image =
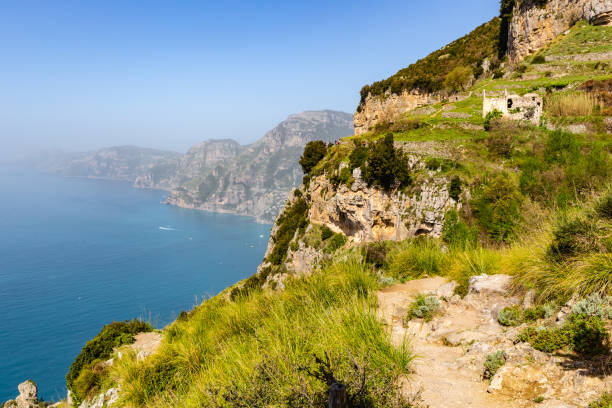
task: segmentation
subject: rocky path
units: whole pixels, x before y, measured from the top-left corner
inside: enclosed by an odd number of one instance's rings
[[[504,307],[517,303],[521,300],[505,296],[510,277],[502,275],[474,277],[470,285],[470,293],[463,299],[453,295],[455,284],[438,277],[418,280],[385,288],[378,292],[379,312],[390,330],[393,344],[398,345],[407,340],[417,356],[413,366],[415,372],[403,382],[403,390],[409,398],[420,400],[424,407],[437,408],[465,407],[478,408],[535,407],[558,408],[570,408],[586,406],[604,390],[612,385],[612,377],[588,376],[581,364],[567,365],[567,358],[551,356],[537,351],[525,343],[513,344],[513,340],[520,328],[505,328],[497,323],[497,314]],[[403,322],[409,306],[418,293],[437,295],[441,300],[441,313],[430,322],[419,320]],[[504,350],[508,361],[490,381],[482,378],[486,356],[498,350]],[[540,404],[533,401],[539,397],[544,399]]]

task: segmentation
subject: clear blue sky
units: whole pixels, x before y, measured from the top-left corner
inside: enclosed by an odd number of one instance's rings
[[[203,139],[232,137],[244,144],[254,141],[288,115],[305,110],[330,109],[354,112],[362,85],[384,78],[473,29],[497,14],[499,6],[496,0],[364,1],[161,1],[120,1],[21,0],[2,3],[0,15],[0,134],[2,141],[1,156],[13,155],[33,148],[57,148],[67,150],[80,150],[120,144],[131,144],[182,151]]]

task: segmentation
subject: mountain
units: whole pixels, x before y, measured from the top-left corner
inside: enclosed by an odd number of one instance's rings
[[[322,140],[330,143],[353,133],[352,116],[346,113],[327,110],[325,111],[309,111],[292,115],[268,132],[258,141],[250,145],[242,146],[231,140],[218,140],[206,141],[191,148],[179,161],[176,169],[169,170],[165,163],[159,167],[153,166],[147,173],[136,180],[135,185],[139,187],[167,188],[174,187],[168,198],[167,203],[183,207],[219,212],[225,212],[253,216],[264,222],[272,222],[284,204],[287,194],[301,183],[303,175],[298,162],[307,141]],[[165,172],[168,176],[160,177]]]
[[[68,386],[78,403],[138,407],[322,407],[445,408],[450,406],[482,408],[610,406],[612,306],[612,114],[609,102],[612,97],[612,2],[608,0],[502,0],[502,15],[389,79],[366,87],[355,116],[356,134],[327,147],[324,154],[292,192],[272,227],[267,252],[256,273],[202,303],[156,334],[155,349],[137,342],[112,349],[123,341],[132,342],[131,327],[105,328],[86,346],[71,367]],[[221,205],[252,187],[238,185],[245,172],[254,171],[261,175],[296,176],[280,163],[259,161],[261,151],[270,159],[287,131],[281,126],[231,160],[240,162],[232,173],[212,172],[192,185],[186,183],[172,194]]]
[[[99,178],[134,182],[141,175],[149,172],[152,167],[164,167],[172,168],[182,155],[180,153],[132,146],[117,146],[98,150],[93,152],[71,153],[60,153],[44,154],[36,158],[27,159],[26,163],[36,168],[69,177],[78,177]]]
[[[291,115],[253,144],[244,146],[230,139],[204,141],[192,147],[183,156],[179,153],[129,146],[105,148],[94,152],[44,155],[28,162],[36,167],[65,176],[113,179],[133,182],[135,187],[163,189],[171,192],[165,203],[188,208],[252,216],[263,222],[272,222],[284,205],[287,194],[301,183],[303,175],[298,161],[306,143],[315,140],[322,140],[330,143],[353,133],[352,115],[342,112],[325,110],[321,111],[309,111]]]

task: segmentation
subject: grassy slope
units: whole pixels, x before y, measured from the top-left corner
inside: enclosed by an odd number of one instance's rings
[[[435,145],[441,153],[440,173],[461,178],[464,190],[473,190],[473,201],[466,203],[453,228],[446,226],[444,240],[421,240],[378,244],[369,249],[364,261],[356,249],[309,276],[288,281],[284,292],[255,290],[234,302],[228,300],[229,290],[207,301],[164,330],[166,337],[160,352],[141,363],[133,355],[122,358],[110,371],[110,381],[121,385],[123,406],[323,406],[330,375],[348,385],[350,394],[365,406],[409,406],[398,397],[397,378],[408,373],[411,357],[409,348],[394,349],[376,313],[375,291],[384,283],[435,274],[447,275],[460,281],[459,293],[465,293],[469,276],[482,273],[515,273],[517,290],[536,289],[541,302],[565,300],[577,290],[582,294],[593,292],[612,294],[611,222],[604,209],[610,175],[610,137],[598,132],[573,136],[540,128],[500,124],[488,133],[482,127],[480,91],[502,91],[506,87],[522,93],[541,88],[557,88],[561,83],[572,88],[587,78],[612,76],[592,62],[572,62],[568,75],[562,74],[558,61],[541,64],[527,64],[523,75],[509,73],[507,78],[480,80],[472,89],[474,95],[458,103],[443,102],[428,113],[409,113],[395,123],[354,139],[371,141],[391,130],[396,140]],[[520,198],[520,218],[511,226],[513,235],[503,241],[496,240],[481,218],[486,211],[504,213],[506,202],[486,200],[500,184],[502,193],[511,188]],[[570,44],[583,44],[580,53],[603,49],[600,39],[608,37],[610,28],[602,30],[582,25],[544,51],[544,55],[563,54]],[[351,142],[332,147],[325,160],[318,164],[314,172],[332,171],[352,152]],[[564,237],[575,243],[589,243],[560,258],[550,257],[551,249]],[[585,230],[570,228],[574,219],[588,219],[592,228]],[[444,117],[444,111],[468,115],[461,118]],[[382,269],[382,278],[372,271]]]

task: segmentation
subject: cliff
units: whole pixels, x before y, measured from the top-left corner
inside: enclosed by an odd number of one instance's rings
[[[550,43],[557,37],[569,29],[578,21],[585,20],[594,25],[612,25],[612,0],[549,0],[545,1],[529,0],[516,4],[509,27],[508,40],[508,57],[513,64],[521,61],[527,56],[536,52]]]
[[[332,111],[310,111],[290,116],[256,142],[247,146],[234,147],[228,150],[229,155],[219,154],[216,158],[221,160],[216,162],[205,162],[202,154],[195,154],[202,148],[196,147],[192,153],[188,153],[177,173],[178,188],[174,189],[167,199],[167,203],[184,207],[217,212],[225,212],[253,216],[264,222],[272,222],[282,208],[288,192],[301,183],[303,175],[298,163],[299,158],[307,142],[317,140],[332,142],[353,133],[350,114]]]

